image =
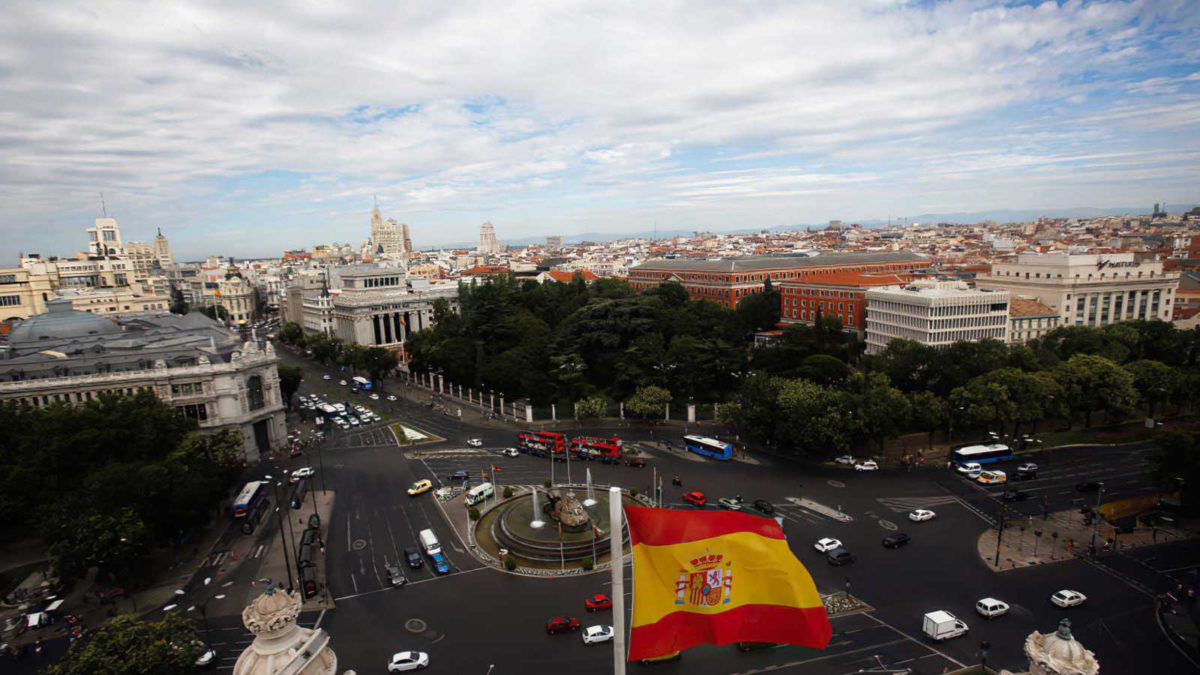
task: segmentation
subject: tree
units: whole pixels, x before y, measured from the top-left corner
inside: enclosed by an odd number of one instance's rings
[[[1157,448],[1151,456],[1149,471],[1151,477],[1164,491],[1171,492],[1179,490],[1183,507],[1188,514],[1200,511],[1200,438],[1192,431],[1174,430],[1159,433],[1155,440]]]
[[[899,435],[907,426],[909,414],[909,403],[901,391],[893,387],[885,375],[878,373],[855,373],[847,381],[844,387],[847,407],[855,424],[854,433],[859,440],[868,443],[873,440],[877,442],[882,453],[885,440]]]
[[[652,417],[664,414],[666,407],[672,400],[671,393],[665,388],[654,386],[639,387],[626,403],[626,408],[635,414],[644,417]]]
[[[49,675],[92,675],[98,673],[120,673],[124,675],[159,675],[167,673],[189,673],[194,671],[196,661],[205,649],[192,622],[177,613],[164,615],[160,621],[144,621],[132,615],[119,616],[98,628],[91,634],[74,642],[61,661],[49,667]]]
[[[1143,359],[1128,364],[1123,367],[1133,378],[1133,385],[1140,401],[1146,404],[1147,408],[1146,416],[1153,418],[1156,405],[1173,397],[1179,387],[1180,376],[1175,370],[1160,361]]]
[[[1110,420],[1116,415],[1125,415],[1131,413],[1138,396],[1134,387],[1134,376],[1106,357],[1087,354],[1076,354],[1054,368],[1054,376],[1063,388],[1064,397],[1070,410],[1076,417],[1083,416],[1086,426],[1090,427],[1092,411],[1103,409]]]
[[[933,448],[935,432],[946,425],[949,420],[949,406],[946,400],[928,391],[918,391],[908,394],[910,415],[910,422],[918,429],[928,432],[929,436],[928,447]]]
[[[373,382],[379,382],[398,367],[397,353],[382,347],[368,347],[361,352],[361,366],[369,375]]]
[[[607,410],[608,402],[606,398],[601,395],[594,395],[577,402],[576,407],[577,413],[580,418],[595,418],[602,417]]]
[[[774,329],[780,320],[781,302],[780,293],[773,288],[771,281],[768,277],[764,282],[761,292],[748,294],[737,303],[736,314],[744,330],[748,333],[764,330]]]
[[[826,386],[838,385],[846,379],[850,373],[849,367],[844,362],[837,358],[826,354],[815,354],[806,358],[802,361],[798,370],[799,376]]]
[[[773,406],[778,416],[775,426],[779,446],[799,456],[834,453],[848,448],[856,431],[852,410],[845,395],[804,379],[791,379],[772,382],[778,393]]]
[[[280,383],[281,392],[286,406],[290,406],[290,402],[292,397],[298,390],[300,384],[303,379],[303,372],[301,368],[292,366],[279,365],[277,367]]]
[[[298,323],[292,322],[286,322],[282,324],[280,331],[280,336],[283,341],[290,344],[302,344],[304,341],[304,333],[302,328]]]
[[[202,308],[202,313],[215,320],[224,322],[228,320],[229,314],[226,308],[221,305],[213,305]]]
[[[50,530],[49,537],[53,542],[49,551],[57,572],[63,579],[82,578],[91,567],[98,567],[102,577],[125,586],[145,572],[150,550],[150,531],[131,507],[123,507],[111,513],[82,512],[73,508],[58,508],[44,525]]]

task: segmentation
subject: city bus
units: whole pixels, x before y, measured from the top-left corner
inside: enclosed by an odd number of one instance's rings
[[[360,389],[370,391],[372,388],[372,384],[370,380],[364,377],[358,376],[352,378],[353,386]]]
[[[464,502],[467,506],[473,506],[483,502],[494,495],[494,486],[489,482],[485,482],[470,489],[465,495]]]
[[[245,517],[248,513],[260,503],[266,492],[263,481],[253,481],[246,483],[235,499],[233,506],[233,514],[235,518]]]
[[[582,436],[574,438],[571,442],[570,451],[574,458],[605,461],[614,461],[619,460],[623,453],[623,443],[618,437],[604,438]]]
[[[985,445],[971,445],[958,448],[952,451],[952,460],[955,464],[962,465],[969,463],[985,464],[1012,460],[1015,456],[1013,451],[1008,445],[996,443]]]
[[[693,452],[706,457],[721,460],[727,460],[731,458],[733,449],[732,445],[716,439],[693,435],[683,436],[684,446],[689,452]]]
[[[567,441],[565,435],[557,432],[529,431],[519,432],[517,444],[518,448],[535,456],[549,456],[551,452],[557,456],[563,455],[567,450]]]

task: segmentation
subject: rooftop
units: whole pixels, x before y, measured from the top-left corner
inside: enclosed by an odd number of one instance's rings
[[[1010,300],[1009,312],[1012,317],[1058,316],[1057,311],[1037,300],[1027,298],[1015,297]]]
[[[632,271],[659,271],[670,272],[687,271],[732,272],[744,271],[748,272],[784,269],[810,268],[871,263],[926,261],[926,256],[904,252],[881,252],[875,253],[853,252],[851,253],[832,253],[815,256],[746,256],[715,260],[652,260],[629,270]]]

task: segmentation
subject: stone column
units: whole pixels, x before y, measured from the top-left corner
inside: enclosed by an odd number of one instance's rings
[[[687,417],[688,423],[696,423],[696,408],[694,403],[688,403],[687,410]]]
[[[533,410],[531,405],[526,405],[525,410],[525,419],[526,423],[533,423]]]
[[[556,405],[552,403],[551,405],[552,421],[552,422],[556,422],[557,421],[556,414]]]

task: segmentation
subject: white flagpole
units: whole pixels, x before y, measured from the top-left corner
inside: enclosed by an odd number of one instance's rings
[[[625,675],[625,610],[623,572],[623,522],[622,493],[619,487],[613,486],[609,488],[610,512],[610,562],[613,609],[613,655],[614,675]]]

